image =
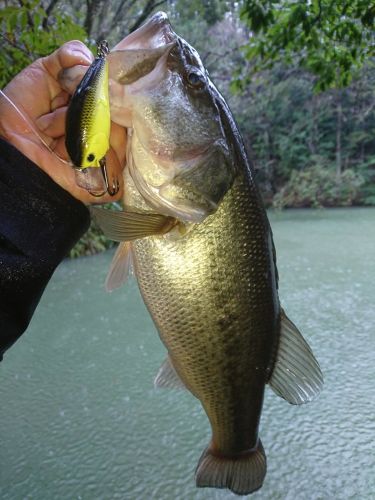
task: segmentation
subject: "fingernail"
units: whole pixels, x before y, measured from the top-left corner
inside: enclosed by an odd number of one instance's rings
[[[72,52],[75,57],[79,56],[80,58],[80,62],[85,63],[86,63],[88,62],[90,65],[93,59],[93,55],[87,50],[87,51],[80,49],[77,47],[72,50]]]
[[[50,125],[52,123],[52,119],[53,119],[52,113],[49,113],[38,118],[37,122],[36,122],[38,127],[40,131],[44,132]]]

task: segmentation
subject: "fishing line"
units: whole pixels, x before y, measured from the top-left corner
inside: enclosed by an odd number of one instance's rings
[[[63,163],[72,167],[74,166],[71,161],[66,160],[58,155],[48,144],[42,137],[28,116],[20,110],[18,106],[0,89],[0,95],[4,97],[6,100],[19,115],[29,127],[31,132],[34,134],[47,149],[54,156]]]
[[[100,197],[104,195],[107,189],[104,182],[101,170],[98,174],[99,169],[79,169],[74,167],[73,163],[59,156],[48,144],[42,137],[29,117],[0,89],[0,96],[4,97],[7,103],[14,109],[27,125],[29,129],[40,141],[47,150],[56,158],[65,165],[68,165],[73,168],[75,175],[77,185],[88,191],[92,195],[95,197]]]

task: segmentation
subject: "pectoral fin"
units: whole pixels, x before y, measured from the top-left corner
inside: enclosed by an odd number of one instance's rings
[[[125,211],[114,211],[102,209],[95,207],[91,207],[91,212],[97,222],[107,237],[112,240],[117,241],[130,241],[154,235],[160,235],[164,234],[170,230],[176,225],[177,221],[172,217],[151,213],[140,213]]]
[[[269,384],[276,394],[283,398],[292,404],[302,404],[310,401],[319,394],[323,385],[323,377],[318,363],[311,349],[295,325],[289,319],[282,309],[281,316],[281,331],[278,352]]]
[[[108,292],[112,291],[118,288],[126,282],[128,278],[132,271],[132,255],[131,246],[130,242],[126,241],[120,243],[113,258],[105,283],[105,287]]]

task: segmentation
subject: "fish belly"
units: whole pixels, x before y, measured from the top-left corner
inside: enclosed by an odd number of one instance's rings
[[[201,402],[210,421],[213,433],[211,448],[223,454],[237,454],[253,448],[257,443],[257,435],[265,384],[268,378],[277,341],[279,311],[271,235],[267,218],[255,188],[246,177],[239,177],[225,197],[216,213],[179,238],[172,234],[135,241],[133,245],[135,270],[141,292],[177,372],[187,387]]]

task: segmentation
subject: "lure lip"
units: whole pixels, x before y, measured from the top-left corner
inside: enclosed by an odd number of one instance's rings
[[[104,196],[106,192],[111,196],[115,196],[120,190],[120,183],[117,175],[112,175],[112,184],[110,184],[110,175],[109,177],[105,157],[100,162],[100,168],[80,168],[74,167],[77,185],[86,190],[93,196],[98,197]]]
[[[94,168],[90,169],[86,168],[78,168],[76,167],[74,168],[76,180],[77,185],[82,188],[89,192],[92,196],[97,197],[101,197],[106,193],[107,189],[102,173],[99,169]]]

